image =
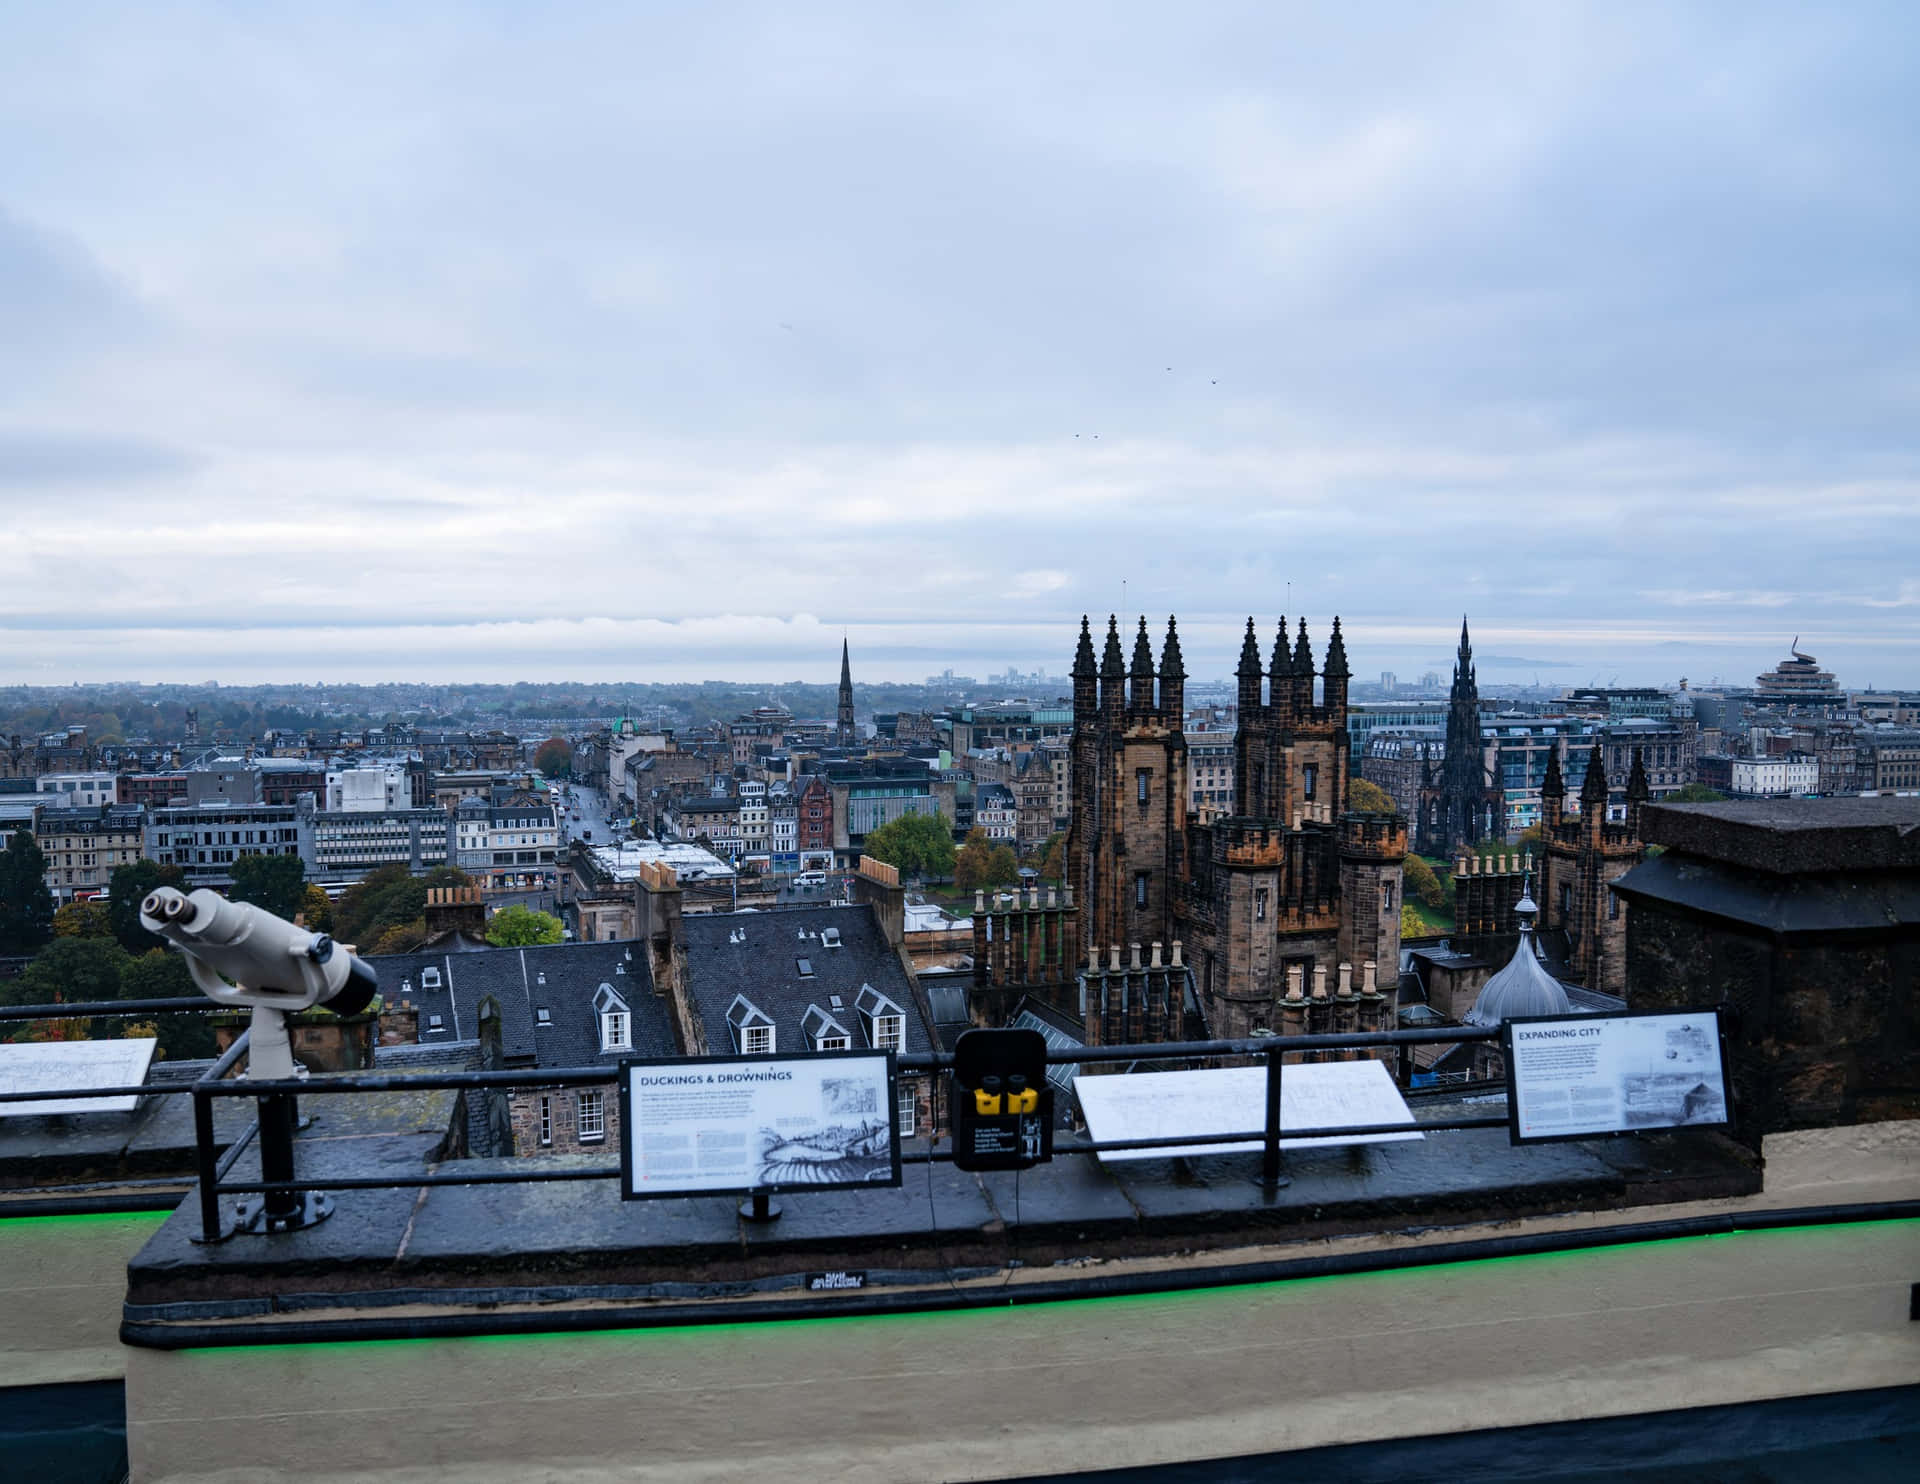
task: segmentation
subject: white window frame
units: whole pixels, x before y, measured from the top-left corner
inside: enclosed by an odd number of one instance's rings
[[[551,1095],[540,1095],[538,1102],[538,1142],[541,1147],[550,1147],[553,1142],[553,1116]]]
[[[840,1036],[828,1036],[820,1038],[817,1049],[821,1051],[844,1051],[850,1049],[850,1038],[841,1034]]]
[[[632,1046],[630,1012],[623,1010],[608,1010],[601,1015],[602,1051],[630,1050]]]
[[[875,1049],[885,1051],[900,1051],[904,1049],[904,1015],[882,1015],[874,1018],[874,1037]]]
[[[901,1081],[898,1086],[896,1109],[898,1122],[898,1132],[900,1137],[910,1137],[915,1133],[917,1114],[917,1100],[914,1087],[911,1082]]]
[[[772,1055],[775,1050],[775,1028],[770,1025],[751,1025],[741,1028],[742,1055]]]
[[[581,1143],[604,1141],[606,1134],[604,1093],[597,1089],[582,1089],[576,1096],[576,1132]]]

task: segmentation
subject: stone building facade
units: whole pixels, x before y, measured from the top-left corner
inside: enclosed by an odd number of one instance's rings
[[[1635,753],[1626,786],[1627,821],[1619,826],[1606,821],[1609,786],[1600,744],[1596,742],[1590,751],[1581,790],[1579,815],[1569,818],[1566,812],[1566,791],[1556,755],[1552,756],[1542,794],[1543,911],[1546,925],[1566,933],[1569,968],[1578,982],[1591,989],[1615,996],[1626,995],[1626,908],[1610,885],[1645,856],[1640,824],[1650,791],[1640,753]]]
[[[1407,844],[1403,817],[1349,812],[1348,664],[1337,619],[1318,678],[1304,619],[1291,646],[1283,624],[1265,669],[1251,619],[1240,656],[1232,812],[1203,824],[1189,810],[1188,745],[1183,726],[1185,673],[1175,624],[1171,619],[1157,667],[1143,619],[1129,664],[1123,659],[1117,623],[1110,621],[1103,658],[1097,663],[1085,620],[1074,664],[1073,821],[1067,844],[1068,881],[1080,902],[1083,953],[1090,964],[1133,963],[1135,950],[1189,970],[1196,1007],[1211,1035],[1240,1036],[1305,1024],[1309,985],[1346,985],[1355,1029],[1392,1026],[1392,996],[1377,985],[1397,978],[1400,868]],[[1286,1005],[1297,982],[1299,1015],[1288,1021]],[[1090,1041],[1104,1028],[1088,1015]],[[1363,1002],[1359,986],[1376,985]]]
[[[1632,906],[1625,945],[1629,998],[1636,1011],[1723,1006],[1734,1082],[1736,1129],[1750,1143],[1773,1131],[1920,1117],[1920,799],[1875,797],[1655,806],[1646,811],[1646,835],[1665,852],[1633,868],[1615,888]]]

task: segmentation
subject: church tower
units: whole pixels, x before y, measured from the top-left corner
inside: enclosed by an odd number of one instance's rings
[[[855,724],[849,654],[847,641],[843,636],[843,650],[839,684],[835,746],[844,749],[851,749],[857,745],[857,736]]]

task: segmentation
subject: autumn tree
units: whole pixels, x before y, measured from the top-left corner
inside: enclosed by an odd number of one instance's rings
[[[1437,910],[1444,906],[1446,898],[1445,889],[1436,873],[1424,858],[1410,853],[1403,860],[1402,866],[1404,887],[1429,908]]]
[[[332,929],[332,903],[325,890],[317,884],[308,883],[304,890],[301,908],[303,925],[310,931],[320,933],[330,933]]]
[[[76,900],[61,907],[53,914],[52,929],[55,937],[87,937],[114,938],[108,910],[102,903]]]
[[[956,854],[953,870],[955,886],[964,891],[989,890],[1017,879],[1018,866],[1011,848],[991,841],[982,827],[972,829]]]
[[[534,755],[534,767],[546,778],[571,778],[573,773],[573,747],[564,737],[554,736],[541,744]]]
[[[909,813],[889,822],[866,836],[863,848],[866,855],[893,865],[905,876],[949,876],[954,872],[956,859],[950,821],[942,814]]]
[[[1347,808],[1352,811],[1378,813],[1398,813],[1397,806],[1391,796],[1376,784],[1363,778],[1350,778],[1348,786]]]
[[[52,937],[53,899],[45,883],[46,858],[31,833],[24,829],[15,829],[0,856],[0,955],[23,955],[35,952]]]

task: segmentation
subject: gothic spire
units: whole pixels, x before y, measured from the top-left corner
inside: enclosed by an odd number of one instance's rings
[[[1337,615],[1334,620],[1323,673],[1328,677],[1346,676],[1350,673],[1341,630],[1340,620]]]
[[[1237,672],[1241,677],[1252,676],[1256,678],[1260,675],[1260,656],[1253,617],[1249,617]]]
[[[1178,641],[1176,619],[1170,614],[1159,672],[1163,680],[1185,678],[1182,652]]]
[[[1270,666],[1270,678],[1277,682],[1290,675],[1292,671],[1291,653],[1288,642],[1286,618],[1282,615],[1279,620]]]
[[[1597,803],[1603,810],[1609,794],[1609,786],[1605,771],[1601,745],[1596,741],[1590,749],[1586,774],[1580,796],[1584,813],[1589,806]]]
[[[1111,615],[1100,670],[1102,679],[1120,680],[1125,677],[1126,669],[1117,628],[1117,617]]]
[[[1642,747],[1634,747],[1632,755],[1632,762],[1626,786],[1626,798],[1629,803],[1639,803],[1647,801],[1650,796],[1649,782],[1644,768]]]
[[[1130,673],[1135,678],[1151,678],[1154,673],[1152,650],[1144,616],[1139,619],[1139,624],[1134,648]]]
[[[1566,790],[1557,747],[1549,749],[1549,758],[1541,791],[1543,798],[1564,798]]]
[[[1293,668],[1296,675],[1304,674],[1310,676],[1313,671],[1313,658],[1308,637],[1305,619],[1303,615],[1298,622],[1297,642],[1295,647]]]
[[[1097,670],[1090,633],[1088,616],[1083,615],[1082,626],[1071,673],[1075,679],[1089,679],[1096,676]]]
[[[836,735],[836,743],[842,747],[851,747],[855,745],[856,736],[848,641],[843,634],[843,650],[839,684]]]

